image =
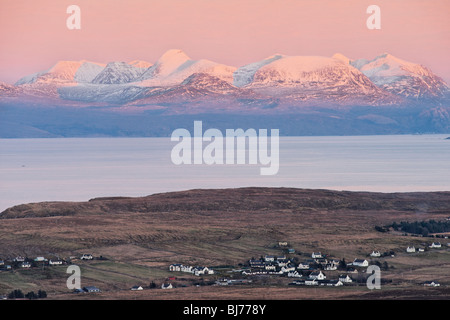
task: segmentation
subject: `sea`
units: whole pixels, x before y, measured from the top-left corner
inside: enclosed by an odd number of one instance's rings
[[[92,198],[116,196],[127,196],[136,197],[159,193],[192,189],[259,187],[282,187],[385,192],[450,191],[450,142],[449,135],[376,135],[366,136],[279,137],[279,169],[276,175],[260,175],[261,164],[185,164],[175,165],[171,158],[171,152],[176,143],[167,138],[60,138],[38,139],[0,139],[0,212],[12,206],[27,203],[47,201],[86,201]]]

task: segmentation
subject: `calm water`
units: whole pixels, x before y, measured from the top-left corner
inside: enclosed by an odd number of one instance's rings
[[[168,138],[126,138],[0,139],[0,211],[17,204],[40,201],[63,200],[84,201],[94,197],[109,196],[141,196],[161,192],[200,188],[224,188],[248,186],[275,186],[307,188],[323,188],[341,190],[393,192],[410,191],[450,191],[450,140],[445,140],[448,135],[401,135],[393,136],[320,137],[280,137],[280,168],[278,174],[273,176],[260,176],[260,165],[173,165],[169,154],[175,143]]]

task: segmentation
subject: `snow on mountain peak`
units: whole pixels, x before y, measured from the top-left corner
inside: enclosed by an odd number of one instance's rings
[[[233,75],[233,84],[238,87],[242,87],[249,84],[253,81],[254,76],[257,71],[264,66],[273,62],[274,61],[281,59],[286,56],[280,54],[276,54],[262,60],[258,62],[252,63],[241,67],[236,70]]]
[[[271,61],[264,60],[260,62],[258,68],[258,63],[243,67],[235,73],[235,85],[242,85],[245,81],[238,82],[237,76],[242,71],[248,71],[247,84],[254,86],[296,86],[308,82],[327,81],[327,79],[343,77],[352,70],[358,73],[358,71],[349,65],[346,65],[337,59],[319,56],[283,56]],[[252,78],[251,82],[248,81],[251,79],[250,74]]]
[[[141,76],[141,80],[160,78],[169,75],[178,68],[185,63],[191,59],[181,50],[177,49],[171,49],[166,52],[157,60],[153,66],[149,67],[145,73]]]
[[[368,77],[377,76],[391,77],[408,75],[410,71],[415,72],[422,68],[421,66],[398,58],[392,55],[387,53],[383,53],[370,61],[364,60],[365,63],[361,63],[361,61],[357,64],[360,70]]]
[[[90,82],[106,65],[84,60],[79,61],[59,61],[49,69],[45,71],[35,73],[31,75],[21,78],[15,85],[32,84],[37,82],[41,83],[54,82]]]
[[[141,76],[140,80],[144,80],[140,84],[144,86],[155,85],[163,85],[163,86],[179,84],[184,80],[193,74],[198,73],[207,73],[226,81],[232,82],[232,74],[237,68],[217,63],[206,59],[196,60],[192,60],[181,50],[177,50],[173,49],[168,51],[152,66]]]
[[[144,70],[124,62],[110,62],[92,81],[92,83],[97,84],[121,84],[131,82],[141,76]]]
[[[427,68],[421,65],[403,60],[388,53],[383,53],[372,60],[360,59],[350,63],[362,72],[374,83],[378,86],[390,92],[408,97],[419,98],[423,98],[438,97],[444,95],[448,88],[447,84],[439,77],[434,74]]]
[[[64,99],[89,100],[126,101],[137,98],[142,92],[157,90],[170,90],[170,87],[184,88],[193,94],[199,90],[224,94],[228,92],[249,92],[294,103],[305,101],[330,101],[344,103],[391,104],[397,103],[405,97],[417,99],[445,97],[448,92],[448,87],[442,79],[435,75],[426,67],[400,59],[388,53],[384,53],[371,60],[362,59],[352,60],[338,52],[331,57],[313,56],[290,56],[276,54],[259,61],[237,68],[214,62],[206,59],[192,60],[181,49],[167,50],[153,65],[147,62],[138,60],[127,62],[111,62],[106,65],[84,60],[78,61],[59,61],[48,70],[32,74],[20,79],[15,85],[22,85],[19,90],[56,97],[61,96],[61,92],[65,93]]]
[[[79,83],[86,83],[90,82],[105,68],[105,64],[102,64],[83,60],[82,63],[76,72],[74,77],[73,80]]]

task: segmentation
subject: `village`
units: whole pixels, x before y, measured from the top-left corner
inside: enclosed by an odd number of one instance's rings
[[[366,280],[370,275],[367,271],[368,267],[374,265],[384,272],[394,268],[385,261],[381,262],[379,258],[386,257],[394,260],[397,254],[392,251],[381,252],[374,249],[364,257],[357,257],[348,262],[343,259],[338,259],[322,252],[314,252],[310,253],[298,252],[286,242],[280,241],[275,247],[281,253],[277,255],[264,254],[257,258],[252,257],[236,266],[193,266],[180,263],[169,264],[168,271],[174,276],[168,276],[157,285],[154,280],[149,284],[137,284],[132,286],[127,290],[140,291],[148,289],[173,289],[179,287],[212,285],[210,286],[259,285],[274,281],[280,285],[279,279],[283,279],[284,285],[295,286],[335,287],[348,286],[366,286]],[[33,258],[18,256],[9,260],[0,260],[0,273],[31,269],[35,270],[80,264],[87,264],[91,261],[105,261],[109,259],[102,256],[96,257],[89,253],[85,253],[78,256],[71,256],[66,259],[56,257],[48,258],[41,256]],[[421,254],[426,251],[439,250],[446,247],[450,247],[450,242],[445,245],[435,241],[420,247],[410,245],[404,249],[403,254],[407,255],[416,254]],[[96,286],[88,285],[71,291],[74,293],[102,293],[101,289]],[[421,285],[428,287],[437,287],[441,285],[438,279],[422,281]],[[382,284],[388,284],[391,280],[381,278]],[[1,296],[3,300],[7,296]]]
[[[367,258],[356,258],[351,262],[346,263],[345,259],[337,259],[320,252],[313,252],[309,255],[305,253],[298,253],[292,248],[288,248],[288,242],[279,242],[278,247],[291,256],[289,257],[284,254],[279,256],[273,255],[264,255],[257,259],[253,258],[249,259],[247,263],[240,264],[240,268],[229,270],[228,273],[241,275],[242,279],[226,278],[220,278],[213,283],[217,285],[251,284],[257,282],[258,276],[271,277],[285,277],[294,279],[287,285],[312,286],[325,286],[330,287],[366,285],[366,281],[369,274],[365,273],[369,266],[374,265],[385,271],[389,270],[390,267],[387,262],[382,263],[375,259],[386,256],[395,258],[395,252],[391,251],[381,253],[375,249],[371,253],[367,254]],[[171,264],[168,271],[175,272],[183,272],[192,274],[196,276],[210,275],[217,274],[212,267],[187,266],[180,264]],[[434,242],[424,248],[416,248],[413,246],[408,246],[405,250],[406,253],[414,253],[423,252],[426,250],[443,248],[439,242]],[[437,280],[423,282],[423,286],[441,286]],[[299,261],[299,256],[309,258]],[[450,248],[450,242],[446,245]],[[381,280],[383,282],[389,281]]]

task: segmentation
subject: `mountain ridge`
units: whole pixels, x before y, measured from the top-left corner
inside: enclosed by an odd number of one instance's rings
[[[240,99],[251,101],[255,92],[266,97],[279,100],[280,105],[301,107],[305,105],[320,104],[385,106],[401,105],[413,100],[421,101],[430,100],[435,102],[448,96],[449,87],[443,80],[426,67],[397,58],[387,53],[382,54],[371,60],[363,59],[353,60],[339,53],[331,57],[313,56],[291,56],[276,54],[259,61],[239,67],[228,66],[205,59],[193,60],[181,49],[171,49],[166,52],[153,64],[139,60],[128,62],[111,62],[105,65],[84,60],[78,61],[59,61],[50,69],[23,77],[14,85],[26,93],[38,89],[45,100],[45,86],[51,95],[63,100],[128,104],[136,105],[135,101],[147,96],[149,91],[155,91],[155,88],[176,88],[186,84],[186,79],[196,74],[206,74],[211,76],[209,86],[215,88],[220,86],[217,82],[226,81],[231,87],[253,89],[248,97],[243,97],[241,92]],[[198,91],[198,98],[209,99],[208,94]],[[172,90],[160,90],[159,103],[164,103],[162,94]],[[226,90],[219,93],[225,96],[231,94],[237,90]],[[205,81],[203,90],[210,91]],[[133,90],[135,94],[121,94]],[[227,98],[232,104],[233,96]],[[204,101],[214,105],[214,101]],[[169,96],[167,103],[173,98]],[[84,95],[82,99],[76,97]]]

